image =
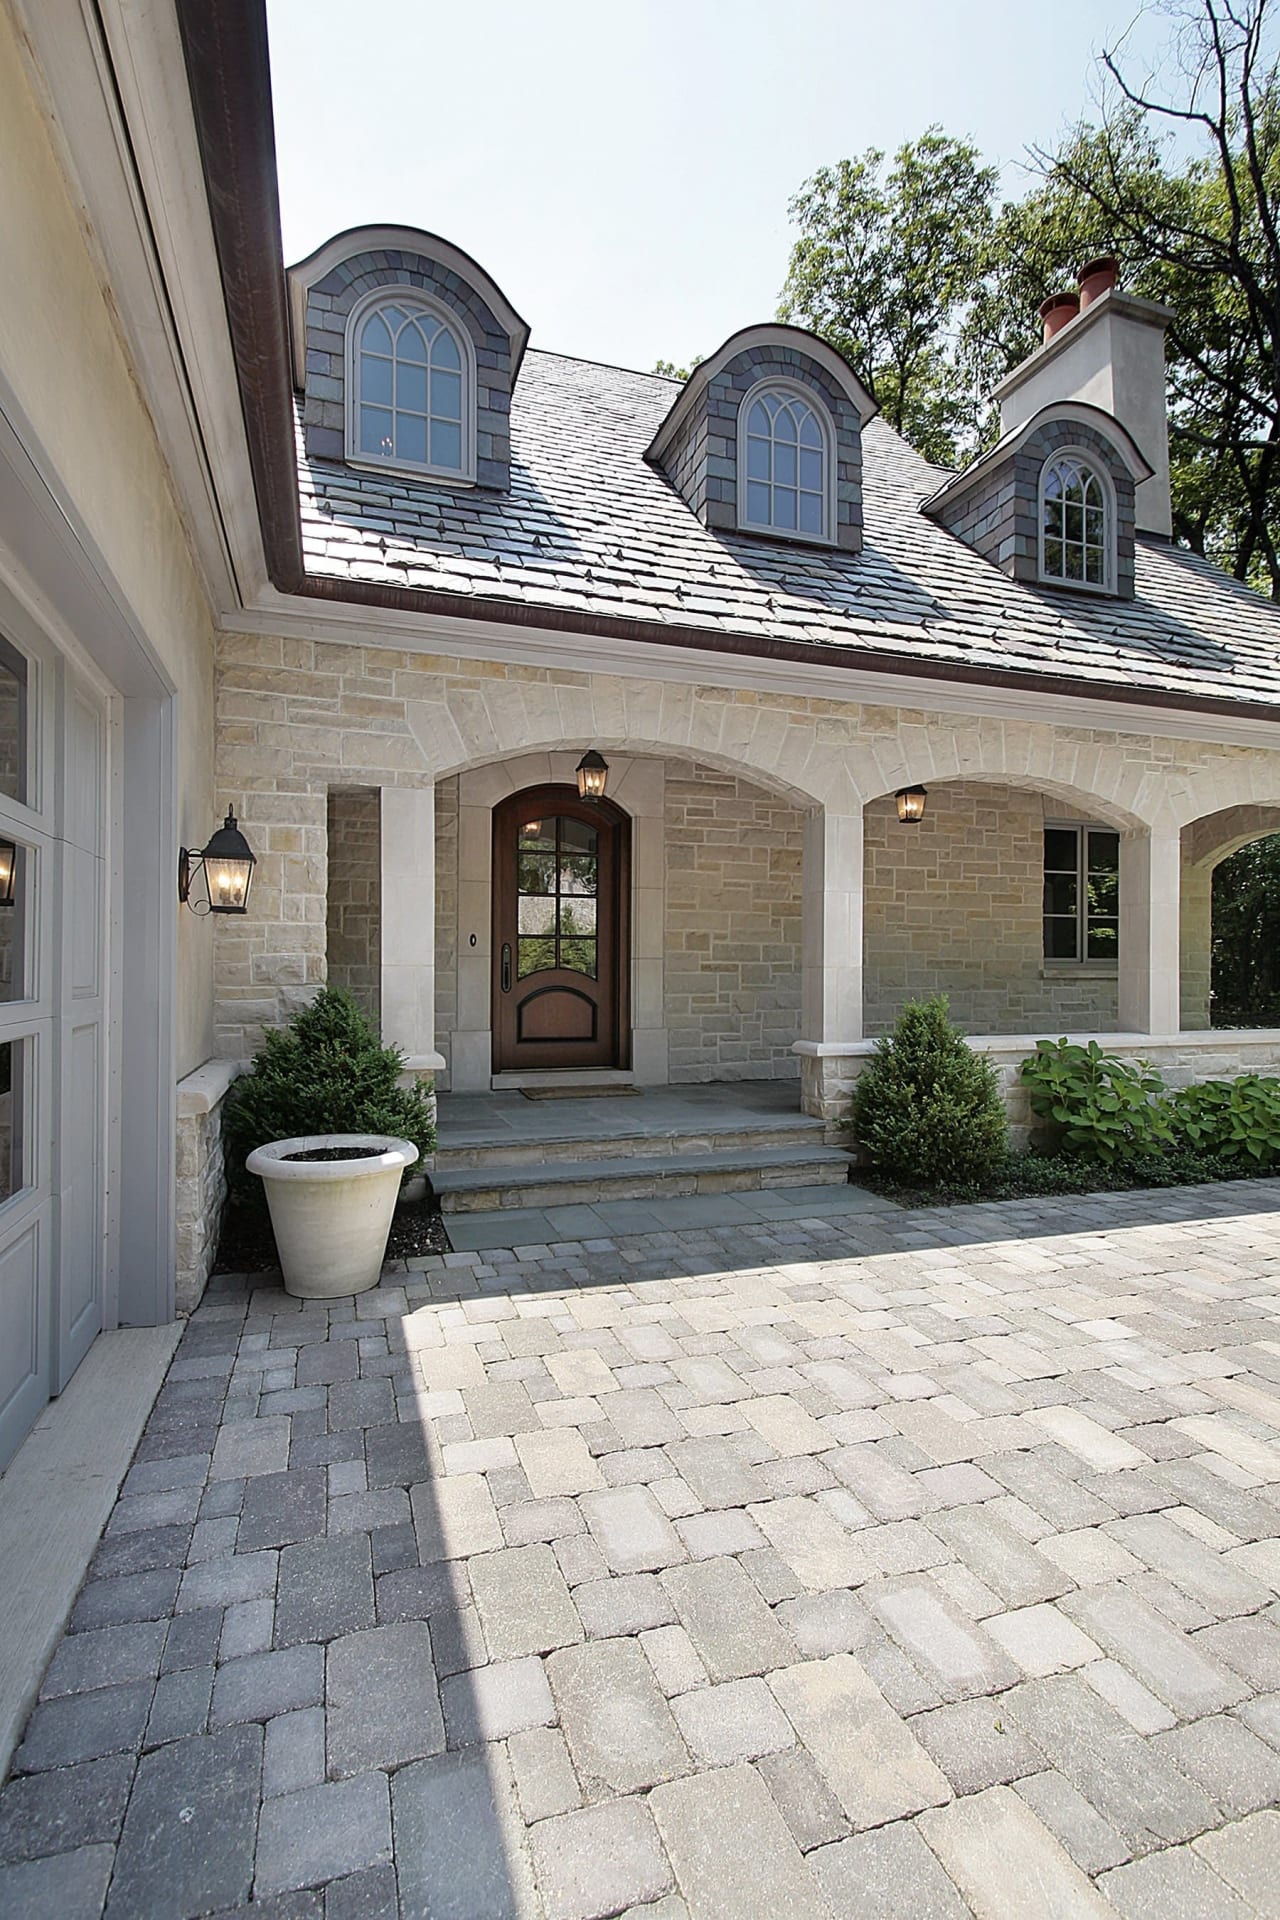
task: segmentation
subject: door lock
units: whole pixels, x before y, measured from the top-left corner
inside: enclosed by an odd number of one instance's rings
[[[508,943],[503,945],[501,953],[501,989],[505,994],[510,992],[512,983],[511,968],[512,951],[510,943]]]

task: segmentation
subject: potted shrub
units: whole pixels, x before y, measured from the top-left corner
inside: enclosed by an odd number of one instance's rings
[[[395,1205],[406,1170],[435,1147],[429,1099],[419,1084],[400,1085],[405,1059],[397,1049],[382,1046],[370,1022],[346,993],[327,987],[285,1030],[268,1034],[250,1072],[235,1083],[224,1106],[223,1135],[232,1197],[252,1201],[265,1191],[285,1286],[301,1298],[331,1297],[363,1291],[378,1281]]]

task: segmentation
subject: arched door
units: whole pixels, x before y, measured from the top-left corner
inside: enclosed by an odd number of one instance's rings
[[[494,933],[493,1024],[495,1070],[611,1068],[628,1065],[629,1019],[627,1000],[629,823],[622,811],[608,801],[583,801],[570,786],[550,785],[528,789],[504,801],[494,812]]]

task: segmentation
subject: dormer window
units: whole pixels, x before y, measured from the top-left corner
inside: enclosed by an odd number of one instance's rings
[[[348,326],[348,459],[398,468],[456,482],[470,482],[475,478],[474,355],[465,333],[438,307],[401,288],[380,290],[353,309]]]
[[[746,479],[739,489],[739,526],[744,529],[826,541],[832,539],[832,431],[823,407],[805,391],[788,383],[771,383],[748,392],[739,409],[738,473]]]
[[[1040,575],[1043,580],[1110,591],[1113,579],[1114,517],[1110,488],[1100,469],[1070,450],[1048,459],[1042,468],[1040,494]]]

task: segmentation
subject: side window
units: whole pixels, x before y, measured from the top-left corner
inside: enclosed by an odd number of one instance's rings
[[[1118,961],[1119,897],[1119,833],[1114,829],[1083,825],[1049,825],[1044,829],[1043,950],[1046,961]]]
[[[348,332],[349,456],[449,479],[466,480],[474,475],[471,356],[461,331],[433,309],[395,294],[356,310]]]
[[[742,529],[794,534],[813,539],[832,539],[832,431],[820,404],[789,385],[760,387],[747,394],[740,408],[738,462],[739,525]]]
[[[1041,473],[1040,574],[1043,579],[1064,584],[1109,589],[1114,581],[1114,526],[1109,489],[1098,470],[1079,456],[1065,453],[1046,461]]]

